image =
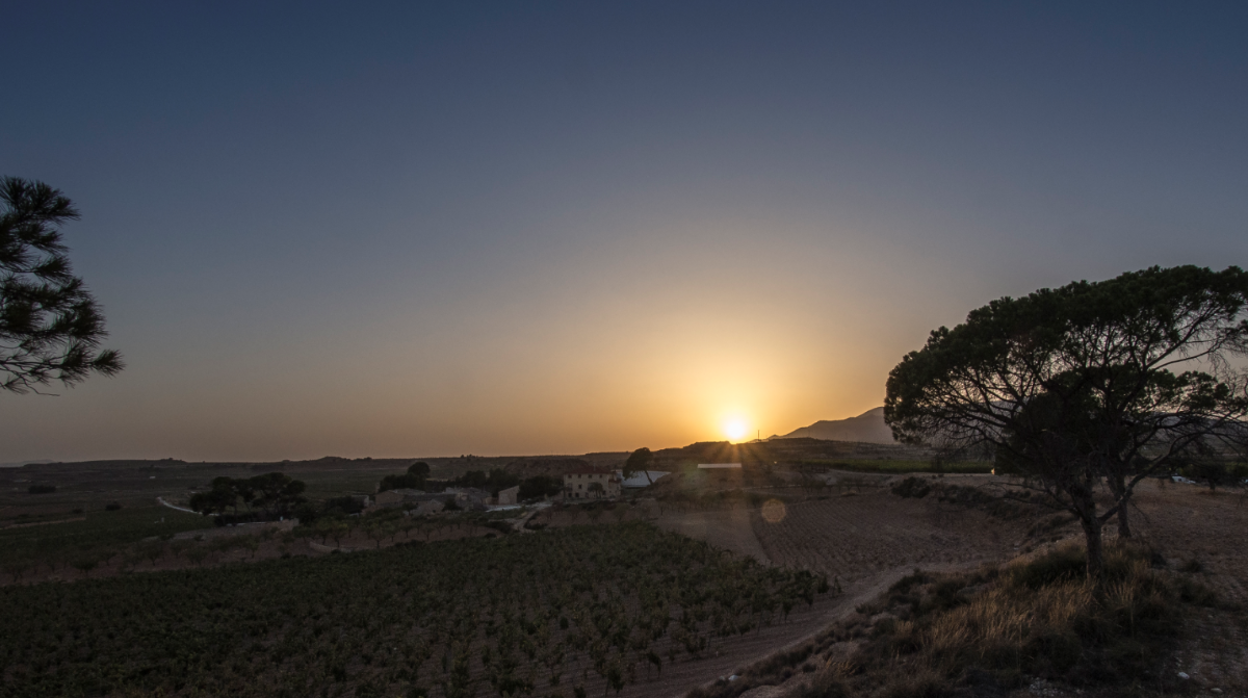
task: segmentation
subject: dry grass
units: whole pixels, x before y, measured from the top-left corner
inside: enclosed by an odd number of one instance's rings
[[[1210,595],[1193,589],[1190,580],[1169,579],[1150,567],[1151,552],[1138,547],[1114,546],[1107,549],[1106,578],[1098,585],[1084,578],[1084,554],[1079,546],[1067,545],[1030,559],[959,575],[932,575],[918,571],[902,579],[874,602],[859,607],[855,615],[833,627],[807,646],[754,666],[738,680],[691,693],[707,698],[730,698],[758,685],[775,685],[800,674],[795,663],[814,668],[806,679],[789,681],[788,696],[868,696],[872,698],[1003,694],[1040,678],[1102,693],[1140,694],[1164,690],[1171,680],[1160,672],[1180,625],[1181,606],[1186,603],[1212,603]]]

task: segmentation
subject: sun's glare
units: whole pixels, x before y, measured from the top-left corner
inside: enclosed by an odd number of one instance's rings
[[[725,421],[722,428],[724,433],[733,441],[737,441],[745,437],[748,432],[748,426],[744,420],[739,418],[732,418]]]

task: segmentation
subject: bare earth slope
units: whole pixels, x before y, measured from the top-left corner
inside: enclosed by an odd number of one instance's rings
[[[876,595],[917,566],[934,570],[970,566],[1011,557],[1030,522],[1003,522],[980,512],[960,509],[928,499],[902,499],[883,489],[866,494],[810,500],[760,509],[741,506],[719,510],[681,512],[667,509],[655,522],[660,526],[769,563],[806,568],[839,581],[844,593],[828,602],[821,602],[799,621],[766,631],[756,642],[725,643],[714,658],[665,669],[663,680],[637,686],[642,695],[682,695],[691,688],[726,675],[773,652],[797,644]]]
[[[1023,542],[1033,520],[1003,521],[977,511],[958,510],[930,499],[902,499],[882,491],[872,494],[799,502],[787,505],[782,520],[768,522],[757,509],[750,513],[756,537],[772,562],[805,567],[839,577],[846,594],[827,613],[830,620],[850,612],[856,604],[872,599],[913,567],[936,571],[970,567],[980,562],[1004,562],[1032,546]],[[1220,608],[1198,609],[1186,621],[1179,648],[1163,670],[1190,676],[1185,694],[1248,696],[1248,543],[1248,496],[1241,492],[1213,492],[1194,486],[1148,481],[1139,486],[1132,511],[1134,535],[1164,555],[1170,574],[1191,575],[1217,593]],[[761,686],[744,694],[750,698],[778,698],[802,694],[800,674],[780,687]],[[1074,698],[1081,693],[1049,684],[1039,693],[1054,698]],[[1068,538],[1083,539],[1073,524],[1062,529]],[[1009,693],[1012,698],[1031,696],[1037,692],[1026,688]],[[1107,539],[1116,535],[1115,525],[1106,526]],[[743,661],[733,671],[742,670],[750,661]],[[800,644],[796,638],[783,647]],[[731,540],[719,532],[719,541]]]
[[[1176,655],[1173,670],[1189,673],[1195,686],[1209,689],[1220,688],[1232,695],[1248,695],[1248,624],[1244,609],[1248,607],[1248,504],[1244,492],[1213,492],[1193,486],[1150,482],[1140,488],[1135,498],[1134,527],[1138,535],[1146,539],[1166,556],[1171,568],[1199,569],[1195,576],[1214,591],[1223,603],[1239,607],[1239,611],[1212,610],[1188,619],[1182,648]]]

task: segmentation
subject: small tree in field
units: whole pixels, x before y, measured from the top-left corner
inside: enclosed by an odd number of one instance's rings
[[[1171,467],[1195,448],[1216,448],[1243,441],[1246,430],[1241,418],[1248,414],[1248,374],[1230,360],[1248,353],[1248,274],[1234,266],[1220,272],[1189,266],[1127,273],[1102,283],[1076,282],[1055,290],[1043,289],[1020,299],[1002,298],[972,312],[961,326],[933,330],[925,347],[906,356],[889,374],[884,416],[899,441],[964,448],[987,445],[995,449],[999,466],[1027,476],[1052,504],[1069,511],[1079,519],[1087,540],[1089,574],[1099,578],[1102,563],[1101,529],[1115,515],[1123,536],[1130,536],[1127,507],[1135,486],[1146,476]],[[1104,483],[1112,503],[1102,511],[1094,497]]]
[[[653,459],[653,455],[650,449],[644,447],[636,450],[629,455],[622,469],[623,478],[626,480],[632,477],[635,473],[640,472],[644,473],[649,483],[654,484],[649,474],[649,467]]]

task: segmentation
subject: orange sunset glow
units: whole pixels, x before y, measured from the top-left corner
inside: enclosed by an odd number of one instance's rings
[[[1222,55],[1203,38],[1190,55],[1224,57],[1168,67],[1177,92],[1153,79],[1146,60],[1102,63],[1102,47],[1057,10],[1000,22],[916,5],[916,14],[840,9],[835,5],[716,12],[722,25],[679,5],[474,10],[416,3],[363,14],[332,6],[302,9],[293,25],[276,9],[272,25],[223,20],[211,5],[162,5],[160,20],[134,10],[51,19],[29,2],[1,48],[18,64],[44,51],[43,31],[63,30],[54,43],[71,49],[43,71],[18,71],[10,88],[28,106],[0,114],[0,173],[45,181],[71,198],[82,217],[63,226],[73,266],[101,304],[108,338],[128,364],[123,373],[44,397],[0,396],[0,463],[107,458],[239,460],[584,453],[785,435],[818,422],[856,417],[883,404],[887,373],[941,325],[952,326],[988,300],[1160,263],[1223,264],[1244,257],[1242,139],[1240,37],[1232,32]],[[1032,41],[1060,35],[1065,64]]]

